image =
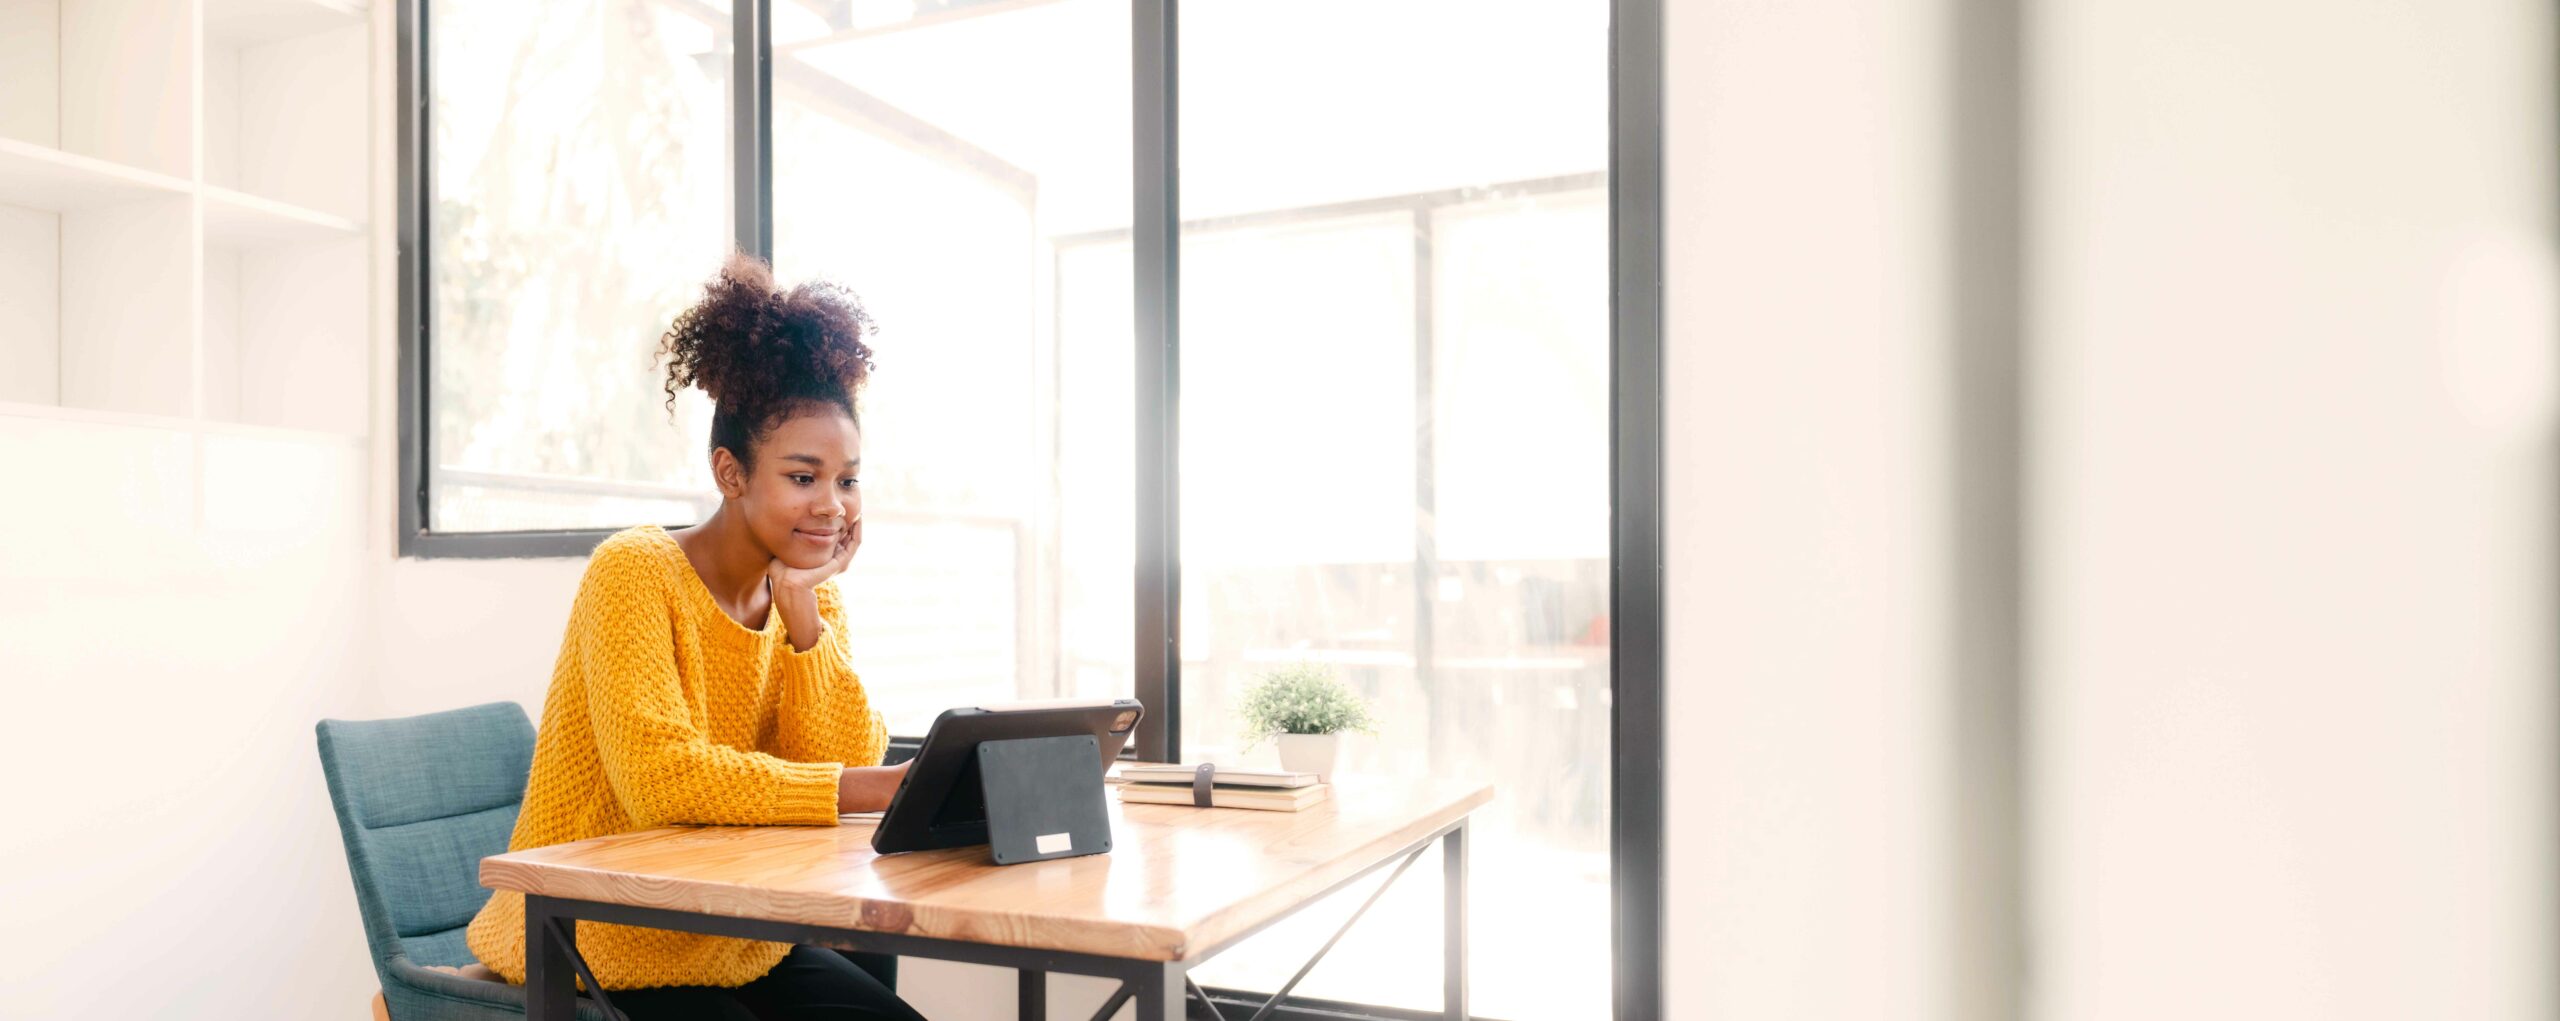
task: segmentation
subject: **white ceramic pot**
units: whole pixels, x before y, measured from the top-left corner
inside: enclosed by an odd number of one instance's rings
[[[1338,750],[1339,734],[1282,734],[1277,737],[1278,749],[1282,767],[1285,771],[1318,773],[1320,782],[1329,782],[1334,769]]]

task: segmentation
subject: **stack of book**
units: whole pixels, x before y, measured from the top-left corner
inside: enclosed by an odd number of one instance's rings
[[[1330,785],[1320,782],[1316,773],[1217,768],[1210,794],[1211,807],[1299,811],[1329,798]],[[1195,766],[1131,765],[1120,767],[1116,788],[1123,803],[1195,805]]]

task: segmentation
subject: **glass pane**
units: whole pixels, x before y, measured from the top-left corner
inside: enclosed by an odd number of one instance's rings
[[[864,404],[866,546],[846,590],[859,663],[894,732],[919,735],[942,708],[988,700],[1131,692],[1133,380],[1128,228],[1131,190],[1129,9],[1126,1],[1065,0],[1035,4],[843,5],[778,21],[774,72],[776,269],[786,280],[826,277],[856,289],[879,324],[878,365]]]
[[[1610,989],[1607,838],[1608,550],[1607,4],[1192,0],[1181,19],[1183,701],[1185,759],[1276,765],[1270,745],[1246,749],[1235,707],[1262,673],[1293,663],[1323,663],[1379,709],[1378,735],[1344,740],[1346,772],[1470,777],[1495,784],[1497,799],[1473,824],[1473,1012],[1519,1020],[1606,1016]],[[1298,989],[1306,996],[1429,1011],[1440,1007],[1439,971],[1428,966],[1441,934],[1437,854],[1411,869]],[[1207,985],[1276,989],[1376,884],[1372,879],[1214,959],[1198,972]],[[1538,890],[1534,923],[1524,926],[1518,890]]]
[[[522,4],[495,0],[431,0],[431,242],[430,528],[442,532],[623,527],[640,523],[686,524],[698,519],[713,497],[706,462],[708,404],[689,390],[670,415],[652,357],[657,339],[731,246],[727,2],[671,5],[615,0]]]

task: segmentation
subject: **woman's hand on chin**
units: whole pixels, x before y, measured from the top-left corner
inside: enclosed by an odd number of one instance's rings
[[[836,550],[827,561],[813,568],[794,568],[778,558],[768,562],[767,570],[775,611],[781,614],[789,643],[795,651],[805,652],[815,645],[827,627],[819,614],[815,590],[818,585],[844,571],[860,546],[862,531],[861,519],[856,517],[839,532]]]
[[[768,577],[778,594],[785,588],[812,593],[818,585],[846,570],[862,542],[862,518],[856,517],[839,532],[835,550],[829,559],[816,567],[796,569],[777,557],[768,564]]]

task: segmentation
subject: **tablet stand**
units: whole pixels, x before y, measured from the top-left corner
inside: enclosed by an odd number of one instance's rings
[[[1091,734],[984,741],[976,749],[990,849],[995,862],[1002,865],[1109,852],[1111,845],[1111,828],[1098,761],[1099,744]]]

